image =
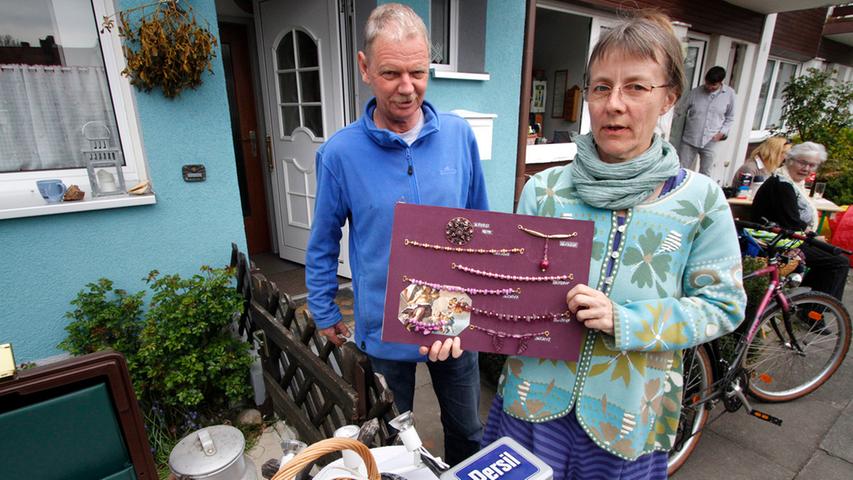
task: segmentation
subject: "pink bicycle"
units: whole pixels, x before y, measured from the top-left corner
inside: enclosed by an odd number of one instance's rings
[[[814,246],[835,254],[850,252],[797,232],[770,224],[766,225],[736,221],[738,228],[772,232],[773,236],[764,247],[768,265],[746,275],[744,279],[768,277],[769,283],[751,321],[746,321],[732,335],[682,351],[684,390],[681,415],[674,444],[669,454],[667,473],[671,475],[682,466],[696,447],[712,410],[718,403],[722,403],[728,413],[743,409],[754,417],[780,426],[783,420],[753,408],[746,394],[765,402],[784,402],[800,398],[816,390],[830,378],[843,362],[851,342],[851,316],[841,302],[827,294],[798,287],[802,277],[798,272],[783,276],[779,273],[789,260],[785,253],[793,247],[791,240]],[[723,355],[723,341],[736,341],[733,354]]]

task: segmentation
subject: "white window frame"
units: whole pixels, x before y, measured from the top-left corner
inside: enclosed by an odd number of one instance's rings
[[[0,219],[96,209],[139,204],[155,203],[153,196],[142,198],[113,197],[91,198],[91,189],[86,167],[78,168],[0,173]],[[149,179],[133,88],[128,79],[119,73],[127,66],[117,28],[100,33],[100,21],[106,16],[115,15],[115,5],[113,0],[90,0],[92,4],[108,81],[125,164],[122,170],[127,188]],[[20,197],[31,197],[37,180],[59,178],[67,185],[77,184],[86,194],[83,202],[74,202],[46,205],[38,195],[38,205],[30,205]]]
[[[430,68],[433,78],[462,80],[485,81],[490,80],[490,73],[475,73],[459,71],[458,61],[459,55],[459,3],[461,0],[449,0],[449,39],[448,54],[449,60],[447,64],[430,63]],[[430,12],[429,16],[431,20],[432,0],[430,0],[429,5]],[[431,33],[431,24],[429,28]]]
[[[793,61],[779,57],[772,56],[768,58],[768,64],[771,60],[775,62],[768,86],[768,92],[763,104],[757,105],[756,109],[762,109],[761,121],[758,129],[752,129],[753,137],[768,134],[767,123],[770,110],[769,106],[775,92],[776,83],[781,64],[786,63],[795,67],[793,78],[800,76],[802,71],[802,63]],[[753,119],[748,119],[752,124]],[[779,126],[784,127],[784,123]]]
[[[449,22],[448,31],[449,35],[448,56],[449,60],[447,64],[430,63],[430,68],[439,72],[457,72],[458,58],[458,47],[459,25],[458,13],[459,9],[459,0],[449,0]],[[432,0],[429,1],[430,10],[429,18],[432,19]],[[430,23],[430,31],[432,26]]]
[[[572,14],[591,17],[590,32],[588,47],[585,58],[588,63],[595,45],[597,44],[603,30],[613,28],[618,22],[618,18],[607,16],[603,16],[600,12],[592,15],[580,9],[562,8],[555,8],[543,5],[544,8],[548,8]],[[584,98],[582,101],[582,113],[579,134],[583,135],[589,133],[591,128],[591,121],[588,101]],[[582,68],[586,68],[585,64]]]
[[[711,36],[688,30],[687,47],[694,47],[699,48],[700,53],[695,67],[694,74],[695,78],[689,79],[690,83],[683,94],[684,96],[694,88],[698,87],[704,83],[704,76],[710,67],[706,67],[709,47],[711,40]]]

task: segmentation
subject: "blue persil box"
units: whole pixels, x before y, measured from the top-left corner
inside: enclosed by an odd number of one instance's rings
[[[554,477],[551,467],[539,459],[513,439],[506,437],[502,437],[477,453],[441,475],[440,480],[550,480]]]

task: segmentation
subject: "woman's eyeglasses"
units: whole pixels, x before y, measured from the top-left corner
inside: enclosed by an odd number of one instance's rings
[[[668,84],[660,85],[654,85],[637,82],[632,82],[616,87],[603,83],[597,83],[586,86],[584,90],[584,98],[590,102],[596,102],[608,99],[614,90],[618,92],[622,100],[628,102],[638,102],[646,100],[651,94],[655,88],[666,88],[672,86]]]
[[[793,160],[798,166],[802,168],[807,169],[814,171],[818,170],[821,164],[819,163],[814,163],[799,159],[793,159]]]

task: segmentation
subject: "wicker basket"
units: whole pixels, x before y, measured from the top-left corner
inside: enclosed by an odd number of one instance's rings
[[[270,480],[292,480],[307,466],[321,457],[329,453],[345,450],[353,450],[361,457],[367,468],[368,480],[380,480],[380,474],[374,458],[367,446],[357,440],[346,438],[331,438],[312,444],[284,465]]]
[[[794,272],[800,263],[800,259],[792,258],[784,265],[780,267],[780,276],[785,277]]]
[[[800,259],[795,257],[791,258],[789,257],[787,262],[783,265],[779,265],[779,271],[780,277],[785,277],[795,271],[800,264]],[[760,264],[759,269],[767,266],[767,257],[756,257]]]

